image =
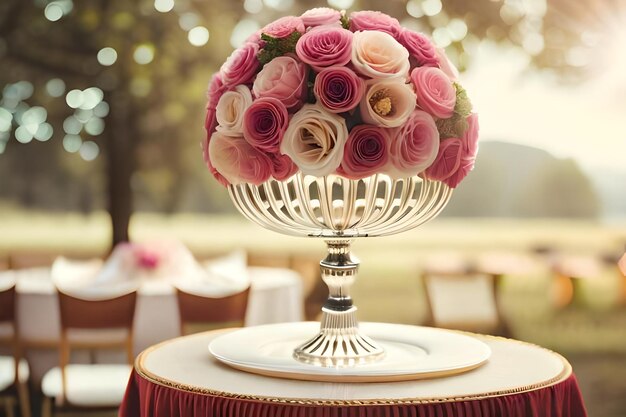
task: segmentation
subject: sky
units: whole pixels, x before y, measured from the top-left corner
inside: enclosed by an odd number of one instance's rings
[[[589,173],[599,168],[626,173],[626,46],[626,35],[623,43],[615,41],[615,47],[609,45],[604,54],[599,55],[597,68],[585,82],[575,85],[558,83],[548,72],[529,69],[529,57],[518,49],[501,46],[488,42],[481,43],[473,54],[473,61],[469,68],[461,77],[461,83],[465,86],[479,116],[482,141],[495,140],[512,142],[541,148],[560,158],[573,157]]]

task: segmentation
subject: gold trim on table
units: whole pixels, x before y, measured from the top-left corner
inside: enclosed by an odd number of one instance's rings
[[[236,399],[295,405],[328,406],[360,406],[365,405],[369,406],[384,405],[406,405],[465,401],[474,400],[479,400],[509,395],[520,394],[545,388],[561,383],[571,376],[572,368],[568,361],[559,354],[548,349],[531,343],[496,336],[482,335],[458,331],[462,333],[489,340],[505,340],[509,342],[538,348],[557,356],[563,362],[563,370],[556,376],[545,381],[511,389],[457,397],[419,398],[356,400],[332,400],[297,398],[285,398],[249,395],[232,393],[204,388],[173,381],[160,377],[149,371],[143,365],[145,357],[153,351],[165,345],[187,336],[183,336],[168,340],[152,346],[140,353],[135,362],[135,371],[143,378],[152,383],[162,386],[192,393]],[[224,330],[209,332],[214,333],[230,331],[234,329],[224,329]],[[193,335],[199,336],[208,332]]]

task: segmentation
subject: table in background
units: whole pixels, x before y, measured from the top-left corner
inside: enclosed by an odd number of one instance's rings
[[[224,331],[214,331],[174,339],[147,349],[137,359],[120,412],[120,417],[159,417],[170,416],[195,417],[213,415],[225,417],[287,416],[300,417],[340,417],[373,416],[406,417],[410,416],[447,417],[501,416],[512,417],[585,417],[586,413],[576,379],[568,362],[559,355],[537,346],[509,339],[478,336],[492,348],[492,356],[486,364],[475,370],[459,375],[428,380],[385,383],[327,383],[290,380],[266,377],[234,370],[218,362],[209,355],[208,346],[211,340]]]
[[[58,354],[56,350],[60,334],[60,319],[58,303],[48,267],[35,269],[4,272],[0,274],[14,274],[17,284],[18,303],[17,318],[20,337],[26,349],[26,356],[31,367],[31,378],[37,382],[47,370],[58,364]],[[301,321],[303,317],[303,306],[302,283],[299,275],[292,270],[279,268],[248,267],[251,286],[245,325],[254,325],[295,321]],[[134,324],[134,348],[135,354],[154,344],[180,335],[178,307],[174,289],[169,282],[161,280],[150,281],[146,280],[142,284],[138,293]],[[123,361],[124,355],[120,352],[99,352],[96,358],[97,362],[116,362]],[[73,361],[81,362],[89,359],[86,353],[78,352]]]

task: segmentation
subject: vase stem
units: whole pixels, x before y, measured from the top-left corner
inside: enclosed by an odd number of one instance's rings
[[[356,316],[357,309],[354,305],[350,294],[350,290],[358,272],[359,260],[350,254],[350,239],[335,239],[327,240],[328,254],[320,263],[322,278],[329,288],[329,297],[322,308],[322,315],[320,333],[294,350],[294,356],[297,360],[314,365],[323,366],[347,367],[362,363],[373,362],[383,357],[384,351],[375,341],[360,333]]]

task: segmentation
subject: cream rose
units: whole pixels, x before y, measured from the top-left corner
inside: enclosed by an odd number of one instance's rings
[[[390,78],[397,77],[407,79],[410,66],[408,50],[387,33],[378,31],[369,31],[358,31],[353,34],[352,43],[352,53],[351,60],[356,70],[363,75],[372,78]]]
[[[348,132],[344,117],[328,112],[320,104],[306,104],[291,119],[280,148],[281,153],[288,155],[304,174],[318,176],[324,176],[334,173],[340,165],[343,158],[344,148],[348,136]]]
[[[389,79],[387,80],[368,80],[366,83],[366,92],[363,97],[360,104],[360,110],[363,121],[369,124],[386,127],[398,127],[404,124],[416,106],[416,96],[409,84],[405,84],[402,79]]]
[[[241,136],[243,131],[243,124],[244,114],[246,110],[252,103],[252,95],[250,89],[244,85],[237,85],[234,90],[225,92],[221,97],[216,108],[216,117],[218,124],[216,130],[224,135],[231,136]]]

